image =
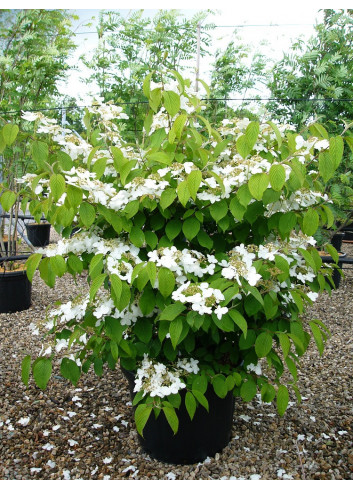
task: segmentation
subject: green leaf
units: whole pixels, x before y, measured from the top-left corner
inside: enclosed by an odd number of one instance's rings
[[[104,173],[106,168],[107,159],[108,158],[105,157],[97,159],[93,165],[92,171],[95,173],[96,173],[96,177],[98,180],[102,177]]]
[[[173,131],[172,134],[174,133],[176,137],[180,139],[186,122],[187,120],[187,114],[180,114],[176,119],[173,124],[171,131]],[[169,138],[169,143],[173,143],[175,138],[173,137],[174,138]]]
[[[196,198],[197,192],[200,186],[202,179],[202,172],[199,170],[194,170],[192,171],[191,171],[187,178],[187,186],[191,196],[194,201]]]
[[[315,322],[311,321],[310,320],[309,325],[313,334],[314,339],[320,355],[320,357],[323,353],[324,349],[324,345],[322,337],[322,334],[320,329]]]
[[[259,173],[251,176],[248,183],[249,190],[252,196],[257,200],[261,200],[264,193],[268,186],[270,182],[270,176],[265,173]]]
[[[182,227],[182,221],[178,219],[174,219],[170,221],[166,224],[165,230],[166,234],[169,240],[171,241],[177,236],[178,236],[181,231]]]
[[[31,145],[31,151],[33,160],[39,165],[42,166],[43,163],[47,162],[49,154],[49,151],[48,146],[46,143],[39,141],[33,141]]]
[[[215,392],[217,396],[221,398],[225,398],[228,392],[228,390],[226,380],[224,376],[222,375],[217,375],[213,378],[212,383],[212,385]]]
[[[52,174],[49,182],[52,196],[55,202],[57,202],[65,191],[66,189],[66,185],[64,177],[60,174]]]
[[[14,142],[16,139],[17,135],[19,131],[19,127],[15,124],[11,124],[7,123],[9,124],[5,124],[2,130],[2,132],[3,138],[6,144],[6,145],[11,146]]]
[[[179,421],[174,408],[172,407],[164,406],[162,409],[167,420],[174,434],[178,431],[179,423]]]
[[[100,274],[101,274],[103,267],[103,256],[105,256],[101,253],[98,254],[93,256],[93,257],[89,265],[89,274],[92,280]]]
[[[146,243],[152,250],[155,249],[158,243],[158,238],[157,236],[154,232],[150,231],[146,231],[144,232],[145,236],[145,239]]]
[[[280,385],[277,392],[277,410],[280,416],[283,416],[287,408],[289,400],[289,395],[287,387],[283,385]]]
[[[155,295],[152,289],[150,288],[145,288],[139,301],[139,306],[143,315],[148,316],[154,310],[155,306]]]
[[[162,193],[160,199],[160,204],[163,210],[169,207],[174,201],[176,197],[176,190],[173,188],[166,188]]]
[[[35,382],[40,389],[44,390],[46,387],[50,378],[52,371],[52,362],[47,358],[41,357],[35,361],[33,365],[33,375]]]
[[[197,404],[196,406],[196,401],[194,395],[190,392],[188,391],[185,396],[185,404],[186,408],[191,420],[193,419],[196,410]]]
[[[96,214],[95,209],[92,205],[87,202],[82,202],[80,206],[79,211],[80,217],[84,226],[89,228],[89,226],[90,228],[95,220],[95,218]]]
[[[319,216],[317,212],[313,208],[309,208],[305,213],[302,225],[302,232],[308,236],[313,236],[317,230],[318,229],[319,221]]]
[[[144,96],[145,94],[146,98],[149,98],[150,94],[150,87],[151,79],[153,75],[153,72],[150,72],[145,78],[143,82],[143,87],[142,85]]]
[[[343,154],[344,148],[344,144],[343,139],[342,137],[338,135],[338,136],[330,138],[329,153],[332,162],[335,170],[337,169],[341,162]]]
[[[194,217],[190,217],[183,222],[182,227],[183,233],[188,240],[191,241],[198,233],[200,229],[200,222]]]
[[[83,264],[81,260],[76,255],[70,254],[67,260],[67,265],[71,270],[69,270],[71,274],[71,271],[72,271],[75,273],[79,274],[82,272],[83,268]]]
[[[172,162],[173,158],[173,153],[167,153],[169,154],[162,152],[154,152],[146,155],[146,158],[150,161],[154,161],[162,163],[168,165]]]
[[[199,245],[206,248],[210,251],[213,247],[214,244],[213,241],[206,232],[202,229],[200,229],[199,233],[197,234],[197,238]]]
[[[229,208],[232,214],[237,221],[242,221],[244,215],[246,211],[246,207],[243,206],[239,201],[237,197],[235,197],[230,201]]]
[[[247,127],[245,133],[238,138],[236,142],[236,147],[239,154],[245,159],[249,155],[253,148],[257,140],[259,132],[259,123],[256,121],[252,121]]]
[[[151,321],[146,318],[144,318],[137,320],[137,321],[134,325],[134,331],[136,334],[139,340],[146,344],[149,343],[152,337],[153,331],[153,325]]]
[[[209,411],[209,404],[207,399],[202,392],[193,389],[192,392],[195,397],[200,404],[208,411]]]
[[[238,310],[234,309],[229,309],[228,313],[236,325],[240,328],[244,335],[244,338],[246,338],[247,332],[247,324],[246,320],[243,316]]]
[[[176,93],[174,91],[170,91],[166,90],[168,91],[163,92],[163,103],[165,108],[170,116],[173,117],[179,112],[180,108],[180,96]]]
[[[93,300],[97,292],[104,282],[104,281],[107,276],[106,274],[101,274],[94,278],[94,279],[91,284],[90,289],[90,300]]]
[[[62,256],[58,255],[56,256],[50,257],[50,264],[53,271],[58,277],[62,277],[66,272],[67,269],[65,260]]]
[[[8,212],[15,203],[17,199],[17,194],[11,190],[7,190],[3,192],[3,193],[0,197],[0,203],[3,208],[4,212]]]
[[[83,196],[83,192],[81,188],[75,187],[77,186],[68,185],[66,189],[67,197],[69,204],[74,208],[76,208],[81,204]]]
[[[183,328],[183,322],[181,317],[176,317],[170,324],[169,330],[171,342],[174,349],[176,349],[176,347],[179,341]]]
[[[143,245],[145,241],[145,236],[143,232],[139,227],[135,226],[133,226],[130,232],[130,240],[137,248],[141,248]]]
[[[113,273],[110,275],[111,291],[111,295],[115,306],[118,307],[119,305],[122,292],[122,282],[119,276]]]
[[[227,215],[228,211],[228,205],[226,200],[221,200],[221,201],[213,203],[210,207],[210,211],[211,215],[216,222],[218,222]]]
[[[283,356],[285,359],[288,355],[290,351],[290,341],[288,337],[285,333],[276,333],[279,339],[283,354]]]
[[[147,422],[152,411],[152,407],[145,404],[141,404],[139,405],[138,405],[135,411],[135,418],[136,428],[138,432],[142,437],[143,435],[143,430]]]
[[[327,183],[333,176],[335,172],[335,167],[329,153],[325,151],[325,152],[319,154],[319,170],[321,177],[322,177],[324,182]]]
[[[31,363],[31,357],[32,356],[28,355],[24,357],[21,364],[21,375],[22,381],[27,387],[29,380],[30,371]]]
[[[276,396],[276,391],[274,387],[270,384],[264,384],[261,389],[261,398],[263,402],[271,403],[273,400]]]
[[[280,191],[283,187],[285,183],[285,179],[286,175],[285,170],[283,166],[279,164],[276,164],[271,166],[269,173],[270,183],[271,187],[276,191]]]
[[[267,356],[267,354],[271,351],[272,347],[272,337],[269,333],[265,332],[263,332],[256,338],[255,345],[255,351],[258,357],[261,358]]]
[[[176,317],[180,315],[186,308],[182,303],[178,302],[176,302],[176,303],[168,305],[162,312],[159,319],[162,321],[163,320],[173,321]]]
[[[250,402],[255,396],[257,392],[257,387],[255,381],[252,379],[248,379],[247,381],[243,382],[243,383],[240,388],[240,395],[244,402]]]
[[[205,374],[203,373],[204,374],[200,374],[194,377],[192,384],[192,391],[194,394],[195,396],[195,391],[198,391],[203,394],[206,392],[208,384],[207,378]]]
[[[183,207],[186,207],[186,205],[188,201],[191,196],[186,179],[179,184],[177,188],[177,192],[178,198]]]
[[[76,362],[68,358],[63,358],[60,367],[60,371],[63,377],[71,381],[75,387],[81,375],[81,371]]]
[[[166,268],[162,267],[159,271],[158,274],[159,290],[163,296],[163,297],[167,297],[171,294],[174,289],[175,283],[175,278],[173,272]]]
[[[333,245],[329,244],[326,244],[328,245],[325,245],[325,249],[330,255],[335,262],[337,264],[339,260],[339,255],[336,249]]]

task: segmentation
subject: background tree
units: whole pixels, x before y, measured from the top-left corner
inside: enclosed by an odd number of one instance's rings
[[[349,129],[349,125],[353,119],[353,40],[353,10],[336,10],[329,9],[323,10],[324,16],[323,21],[315,26],[315,36],[311,37],[307,43],[302,40],[298,40],[293,44],[290,53],[284,55],[283,59],[274,66],[272,80],[268,85],[271,91],[272,97],[280,100],[271,102],[268,107],[278,119],[291,122],[301,129],[308,121],[317,119],[324,124],[332,134],[338,135],[344,133],[345,139],[349,146],[353,147],[353,136]],[[336,169],[335,178],[330,179],[330,186],[326,189],[329,193],[333,202],[332,207],[338,223],[344,223],[351,220],[353,216],[353,164],[351,152],[346,147],[342,164]],[[300,101],[293,101],[293,99],[303,99]]]
[[[298,128],[309,120],[320,117],[334,134],[341,131],[344,126],[343,120],[353,120],[353,104],[349,100],[343,101],[335,99],[353,99],[353,10],[336,10],[328,9],[323,11],[324,15],[323,22],[315,25],[315,34],[307,42],[299,38],[292,46],[289,53],[284,54],[283,59],[276,63],[272,72],[272,79],[268,85],[272,97],[280,100],[269,103],[268,107],[279,119],[294,123]],[[294,102],[293,99],[304,99],[299,102]],[[322,99],[318,102],[314,102],[310,99]]]
[[[27,10],[0,10],[0,126],[10,122],[22,126],[23,122],[20,117],[21,111],[36,108],[44,108],[49,105],[58,94],[57,82],[64,79],[70,69],[68,58],[76,46],[73,40],[73,33],[71,29],[71,21],[77,17],[64,10],[25,9]],[[23,164],[25,149],[23,144],[16,143],[15,147],[7,147],[3,155],[3,160],[0,167],[3,171],[3,177],[7,176],[9,185],[13,185],[13,178],[24,171]]]
[[[72,39],[71,20],[76,17],[64,10],[27,9],[23,10],[0,11],[0,106],[1,112],[26,110],[35,107],[44,107],[54,95],[58,94],[57,87],[57,81],[64,79],[70,67],[67,62],[70,55],[76,46]]]
[[[91,57],[85,55],[81,58],[84,64],[92,70],[92,74],[85,80],[89,82],[95,81],[99,87],[100,95],[106,101],[112,100],[116,103],[122,102],[128,104],[124,109],[131,119],[127,123],[127,130],[134,131],[141,129],[142,124],[136,122],[142,121],[146,110],[146,105],[140,102],[148,102],[141,96],[143,79],[153,70],[169,69],[184,72],[195,71],[195,61],[197,49],[197,25],[202,22],[200,45],[200,56],[206,55],[211,41],[209,33],[213,25],[203,23],[211,11],[202,11],[196,14],[190,19],[182,18],[179,10],[160,10],[153,18],[143,17],[143,9],[130,13],[127,17],[123,17],[119,12],[105,11],[100,12],[97,29],[98,35],[98,46]]]
[[[219,121],[225,118],[234,116],[254,118],[254,115],[246,107],[247,103],[239,105],[239,109],[233,110],[225,99],[232,98],[245,98],[248,90],[259,89],[267,82],[267,76],[266,67],[269,61],[263,54],[241,41],[241,38],[237,37],[229,43],[224,50],[218,49],[215,54],[215,60],[212,66],[210,86],[210,100],[208,112],[213,121]]]

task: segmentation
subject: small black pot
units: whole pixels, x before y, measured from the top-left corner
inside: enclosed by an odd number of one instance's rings
[[[16,312],[28,309],[31,304],[31,283],[28,279],[25,271],[13,271],[4,273],[0,273],[0,313],[9,313]]]
[[[333,271],[332,275],[332,279],[334,283],[336,289],[339,287],[341,279],[341,274],[337,268],[334,268]],[[331,256],[321,256],[322,262],[325,263],[335,263]],[[343,264],[341,260],[342,257],[343,259],[346,255],[346,253],[340,253],[340,257],[338,262],[337,264],[340,269],[342,269]],[[332,287],[331,281],[327,280],[331,287]]]
[[[50,235],[51,223],[36,224],[38,223],[32,223],[30,224],[26,224],[27,236],[32,245],[36,247],[43,247],[48,245],[50,241]]]
[[[189,416],[185,407],[185,390],[180,391],[182,401],[177,413],[179,421],[179,428],[176,434],[174,435],[162,411],[156,420],[153,411],[143,430],[143,437],[138,435],[139,441],[143,449],[149,454],[160,461],[175,464],[191,464],[204,461],[207,457],[211,457],[227,446],[231,438],[234,408],[234,396],[230,392],[224,399],[218,398],[211,385],[205,394],[209,403],[209,412],[201,406],[197,407],[193,420]],[[121,369],[129,383],[131,400],[134,396],[134,373]]]
[[[345,237],[345,232],[337,232],[337,233],[333,235],[331,239],[331,243],[339,253],[341,250],[342,242]]]

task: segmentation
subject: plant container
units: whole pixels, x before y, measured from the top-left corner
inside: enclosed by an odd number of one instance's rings
[[[48,245],[50,241],[50,235],[51,223],[27,223],[26,226],[27,232],[27,236],[32,245],[36,247],[43,247]]]
[[[13,271],[0,272],[0,313],[9,313],[16,312],[28,309],[31,304],[31,282],[29,281],[25,270],[17,270]]]
[[[332,279],[334,283],[336,289],[339,287],[341,279],[341,275],[340,271],[336,268],[334,268],[333,271],[332,275]],[[327,256],[323,255],[325,256],[321,256],[322,262],[325,263],[334,264],[335,262],[332,258],[331,256]],[[342,260],[345,256],[346,258],[346,253],[339,253],[339,260],[337,264],[340,269],[342,269],[343,264]],[[329,282],[331,286],[332,286],[331,282]]]
[[[214,393],[213,387],[209,387],[205,395],[209,403],[209,413],[203,406],[198,406],[191,421],[184,402],[186,390],[179,391],[182,398],[180,408],[176,410],[179,421],[178,432],[174,435],[162,411],[156,420],[153,411],[143,430],[143,437],[138,435],[140,444],[146,453],[163,462],[178,464],[191,464],[204,461],[207,457],[211,457],[226,447],[230,441],[233,422],[234,404],[234,396],[230,392],[223,400]],[[130,394],[132,400],[135,395],[133,391],[135,378],[134,373],[121,368],[129,383]]]
[[[342,243],[346,233],[344,232],[337,232],[337,233],[333,235],[331,239],[331,243],[339,253],[341,250]]]

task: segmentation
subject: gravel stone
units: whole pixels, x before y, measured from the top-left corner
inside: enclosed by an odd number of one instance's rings
[[[267,480],[353,480],[353,387],[352,364],[353,342],[352,316],[353,294],[353,268],[347,268],[339,289],[320,297],[306,315],[306,319],[319,318],[330,328],[332,335],[322,356],[318,355],[316,345],[312,342],[300,365],[298,382],[303,398],[299,406],[293,398],[290,407],[282,418],[276,414],[275,406],[261,403],[258,399],[246,404],[236,399],[231,443],[221,452],[199,464],[187,465],[175,465],[162,463],[150,458],[139,446],[134,424],[127,383],[119,370],[113,371],[106,369],[103,378],[85,374],[74,388],[61,374],[57,364],[54,368],[54,375],[44,393],[31,381],[27,389],[21,381],[20,364],[26,354],[37,354],[42,347],[40,336],[33,336],[28,326],[43,317],[46,308],[58,300],[66,302],[87,288],[84,274],[75,281],[69,276],[58,279],[54,290],[47,287],[35,273],[32,289],[32,305],[28,310],[11,314],[0,314],[0,478],[4,480],[105,480],[222,480],[226,479]],[[353,257],[353,244],[343,244],[343,250]],[[58,239],[52,231],[52,240]]]

